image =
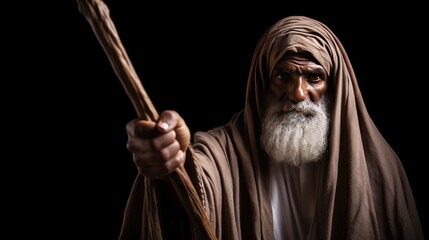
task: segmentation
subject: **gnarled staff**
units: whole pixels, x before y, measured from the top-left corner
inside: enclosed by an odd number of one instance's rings
[[[111,64],[117,76],[120,80],[139,117],[146,120],[151,120],[155,121],[158,117],[158,114],[135,71],[116,30],[116,28],[110,17],[109,10],[105,3],[100,0],[77,0],[79,11],[83,14],[90,24],[99,41],[108,57]],[[200,239],[216,239],[215,235],[205,212],[200,198],[188,174],[181,165],[176,171],[169,175],[167,179],[175,190],[190,219],[193,229]],[[147,207],[156,209],[153,214],[157,214],[158,204],[156,198],[156,189],[153,180],[146,178],[143,179],[144,183],[135,183],[143,178],[138,176],[134,185],[133,189],[140,186],[144,187],[144,197],[143,204]],[[145,234],[149,239],[156,232],[160,230],[159,223],[153,222]],[[186,153],[188,157],[193,157],[193,152],[190,146]],[[151,216],[156,218],[158,216]]]

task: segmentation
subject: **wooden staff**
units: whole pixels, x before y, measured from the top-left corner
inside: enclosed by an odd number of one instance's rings
[[[108,57],[111,64],[114,69],[135,109],[139,118],[156,121],[159,115],[143,87],[141,82],[137,74],[134,69],[116,30],[115,26],[110,17],[109,10],[105,3],[101,0],[77,0],[79,10],[84,16],[90,24],[95,34]],[[175,190],[191,221],[191,224],[195,227],[199,234],[200,239],[208,239],[212,240],[216,239],[215,235],[208,218],[204,211],[203,205],[199,196],[183,166],[181,166],[168,176],[168,180]],[[193,156],[191,146],[187,151],[188,156]]]

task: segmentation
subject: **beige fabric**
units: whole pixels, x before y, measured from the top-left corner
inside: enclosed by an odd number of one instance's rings
[[[210,131],[197,133],[194,139],[195,161],[198,177],[194,179],[214,228],[219,239],[274,239],[271,203],[267,184],[268,164],[258,144],[262,102],[271,71],[286,51],[309,51],[330,74],[330,91],[334,91],[335,97],[333,102],[332,123],[328,158],[321,164],[320,182],[317,186],[314,220],[308,232],[307,239],[424,239],[414,199],[403,166],[395,153],[379,132],[368,114],[358,86],[357,80],[346,53],[335,35],[323,23],[301,16],[293,16],[282,19],[264,34],[255,51],[248,80],[245,109],[234,116],[228,124]],[[121,239],[160,239],[160,233],[156,231],[150,236],[147,225],[157,213],[143,205],[143,199],[156,196],[145,196],[141,177],[137,177],[125,213]]]

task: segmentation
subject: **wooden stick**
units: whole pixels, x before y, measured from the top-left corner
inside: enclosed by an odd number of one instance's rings
[[[90,24],[99,41],[108,57],[111,64],[117,76],[120,80],[139,117],[148,120],[156,121],[158,114],[135,71],[119,37],[114,24],[110,18],[109,9],[103,1],[99,0],[77,0],[79,10],[84,16]],[[204,209],[202,202],[187,173],[183,166],[176,169],[176,171],[169,175],[168,179],[171,184],[177,193],[190,219],[192,224],[198,232],[200,239],[208,239],[212,240],[216,239],[215,235]],[[187,152],[188,156],[192,157],[193,153],[190,146]]]

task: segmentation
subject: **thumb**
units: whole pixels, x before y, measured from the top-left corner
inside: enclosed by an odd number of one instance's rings
[[[183,118],[175,111],[169,110],[165,110],[167,111],[162,112],[159,117],[157,121],[157,127],[160,132],[167,132],[173,130],[175,131],[176,135],[176,140],[179,142],[181,151],[185,151],[188,147],[190,142],[190,131]]]

